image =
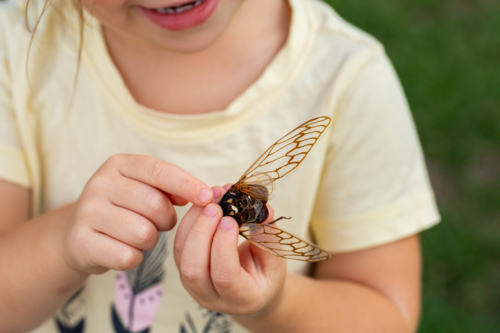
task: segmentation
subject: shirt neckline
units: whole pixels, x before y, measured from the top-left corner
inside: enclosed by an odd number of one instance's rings
[[[213,138],[232,130],[249,121],[269,108],[286,90],[294,80],[305,63],[305,58],[313,43],[311,35],[312,26],[310,16],[312,12],[304,0],[289,0],[292,11],[289,36],[285,44],[258,79],[251,85],[224,110],[201,114],[183,115],[164,113],[146,107],[136,102],[126,86],[118,70],[114,64],[107,50],[101,29],[98,21],[87,13],[82,62],[88,68],[92,78],[104,97],[116,113],[136,129],[148,135],[152,135],[162,140],[189,142]]]

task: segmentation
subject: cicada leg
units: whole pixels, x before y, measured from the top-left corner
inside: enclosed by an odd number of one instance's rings
[[[265,224],[269,225],[273,224],[280,220],[285,219],[291,219],[291,217],[285,217],[283,216],[271,222]]]

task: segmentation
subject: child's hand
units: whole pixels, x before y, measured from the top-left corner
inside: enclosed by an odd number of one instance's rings
[[[73,206],[71,221],[65,230],[64,237],[66,260],[73,268],[85,273],[102,273],[109,269],[122,270],[129,270],[139,265],[143,258],[143,252],[152,249],[156,244],[159,236],[158,231],[167,231],[175,226],[177,218],[173,205],[184,205],[188,202],[203,206],[212,201],[213,193],[209,187],[177,166],[151,157],[135,155],[115,155],[108,159],[90,179],[86,185],[79,199]]]
[[[233,315],[243,316],[252,315],[264,315],[271,311],[278,302],[280,298],[286,275],[286,261],[245,242],[238,247],[238,239],[239,229],[235,220],[229,217],[222,218],[222,211],[219,205],[213,203],[203,207],[193,206],[181,221],[176,236],[174,246],[174,255],[183,285],[190,294],[201,306],[212,311]],[[214,195],[219,201],[224,191],[220,188],[214,188]],[[269,221],[273,218],[273,210],[270,208]]]

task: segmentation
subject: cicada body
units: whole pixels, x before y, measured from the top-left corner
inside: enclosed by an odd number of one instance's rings
[[[287,217],[281,217],[273,221],[264,224],[270,214],[265,204],[272,198],[274,187],[274,182],[297,168],[307,155],[331,121],[329,117],[319,117],[310,120],[295,129],[283,137],[266,150],[250,167],[243,175],[226,193],[221,200],[220,205],[225,216],[233,217],[237,222],[240,228],[240,234],[253,244],[268,252],[283,258],[314,262],[326,260],[330,257],[329,253],[314,245],[277,227],[274,223],[282,219],[291,219]]]
[[[240,227],[245,223],[256,223],[261,224],[268,218],[269,214],[267,207],[266,208],[267,199],[262,200],[247,194],[242,191],[239,183],[235,183],[226,193],[221,200],[220,205],[223,211],[224,216],[230,216],[234,218]],[[261,190],[266,191],[268,190],[262,185],[252,185],[250,186],[263,187]]]

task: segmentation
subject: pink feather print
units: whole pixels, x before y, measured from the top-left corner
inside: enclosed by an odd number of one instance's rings
[[[117,333],[147,332],[153,323],[158,312],[162,299],[163,291],[162,282],[165,275],[164,264],[167,253],[166,248],[166,236],[162,233],[155,248],[149,251],[145,252],[143,263],[133,270],[124,272],[117,272],[117,278],[115,282],[114,297],[114,305],[112,309],[115,329]]]

